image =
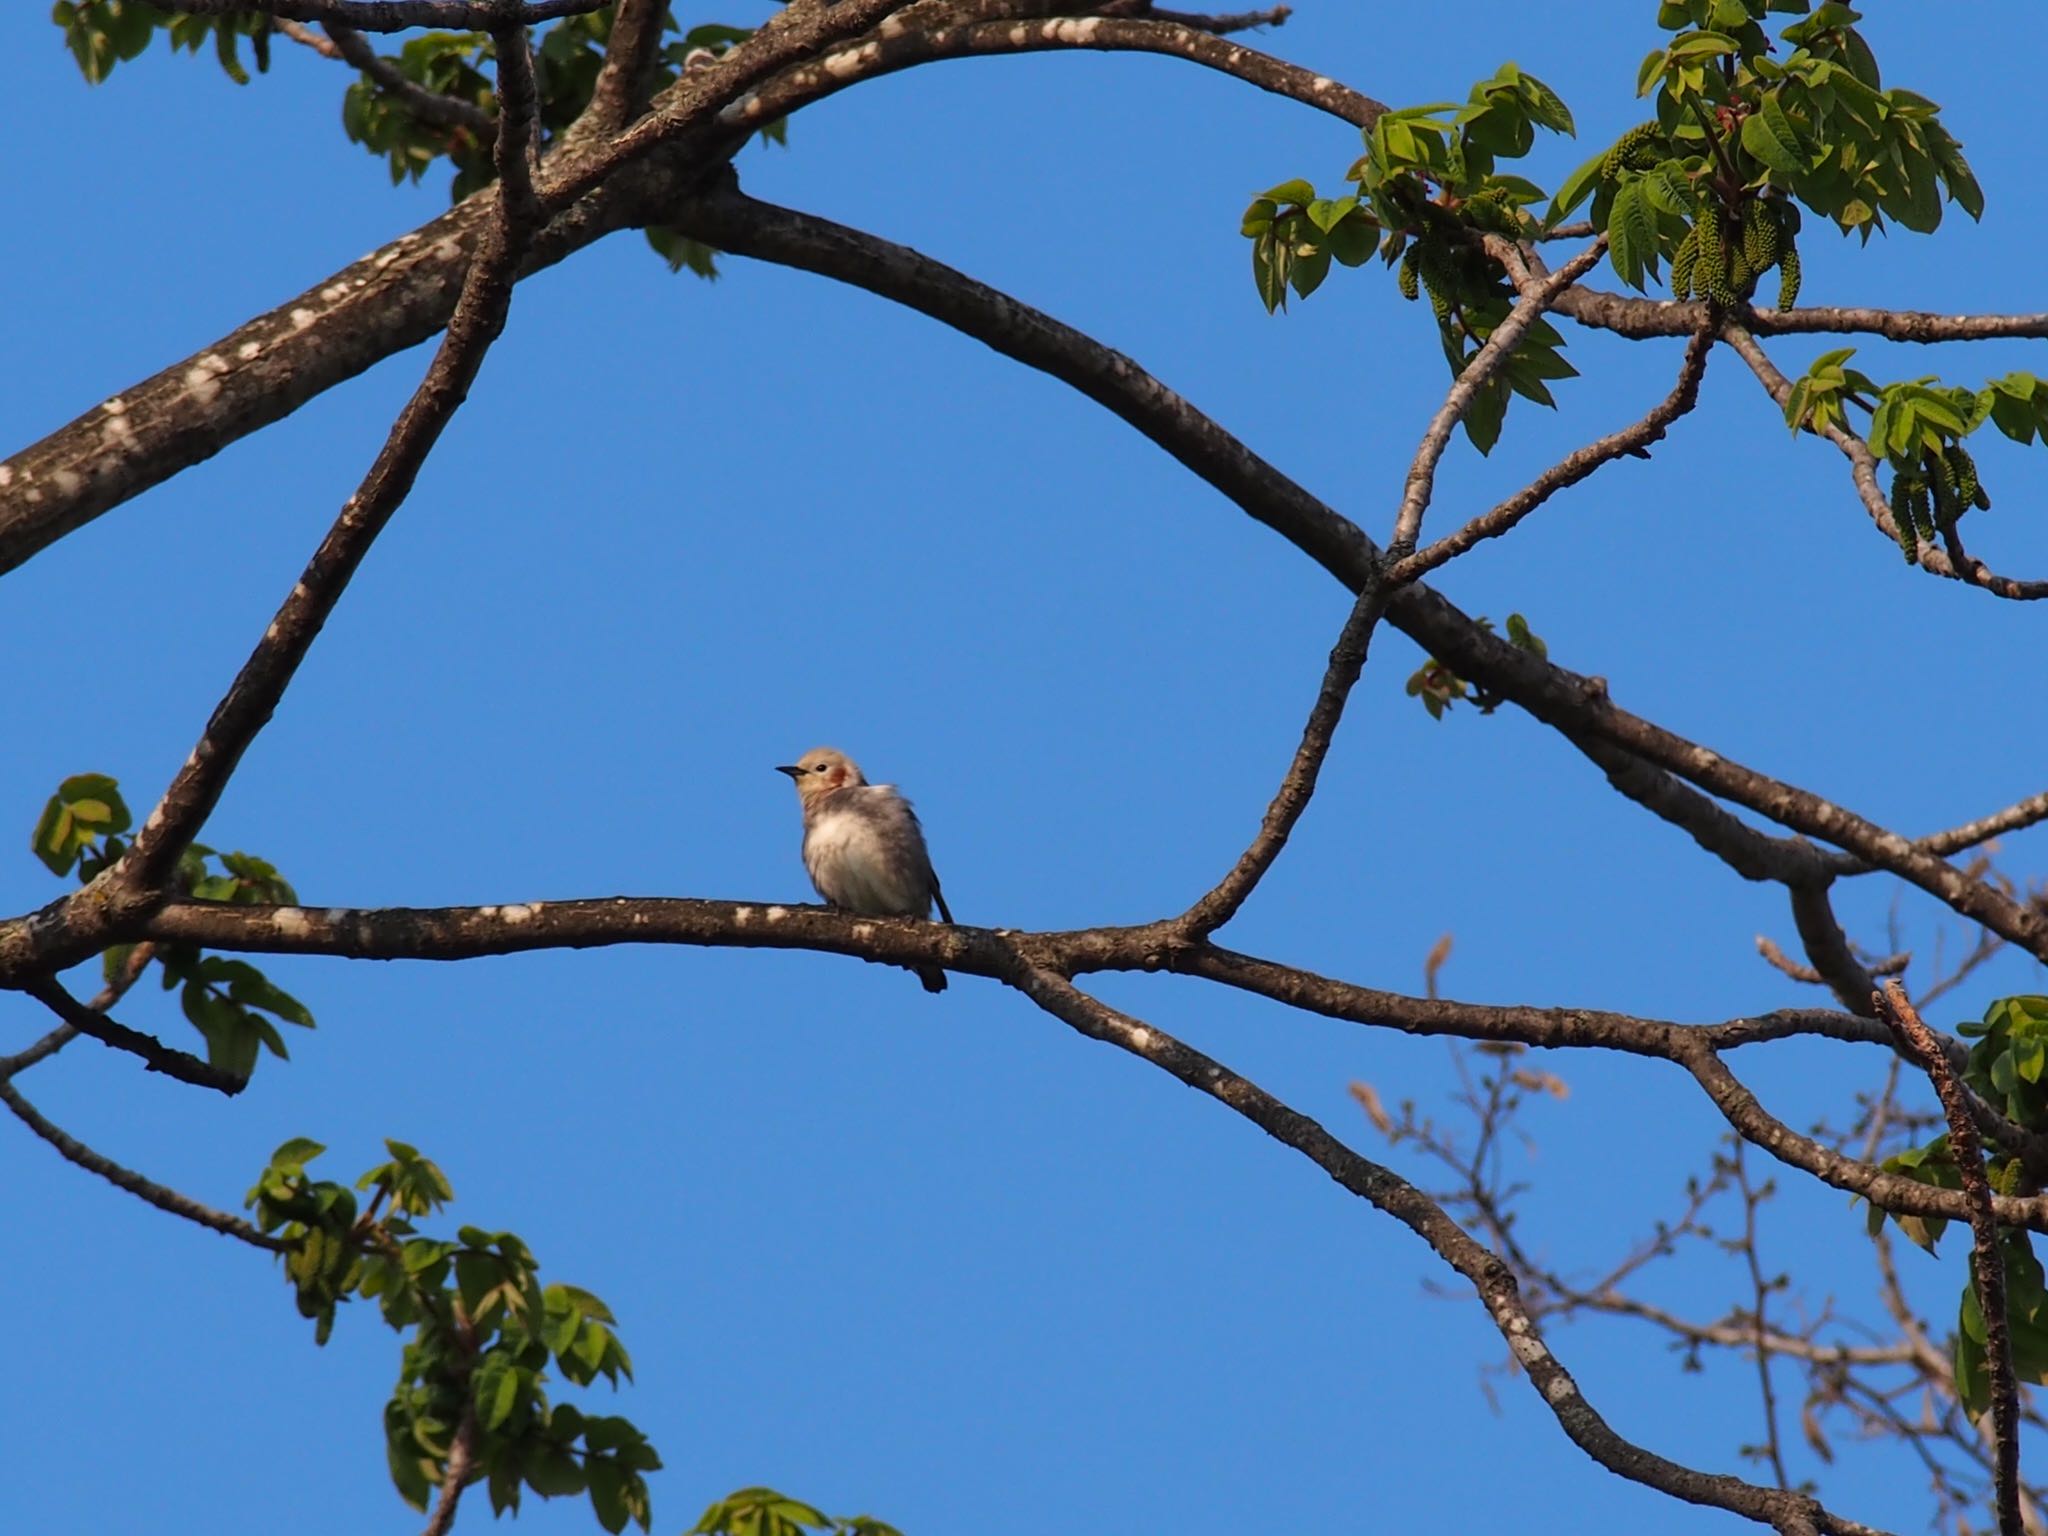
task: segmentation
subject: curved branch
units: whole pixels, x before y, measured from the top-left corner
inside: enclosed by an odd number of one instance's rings
[[[1978,586],[2002,598],[2025,601],[2048,598],[2048,579],[2021,580],[1996,574],[1984,562],[1968,555],[1953,537],[1948,551],[1918,539],[1915,563],[1933,574]],[[1896,546],[1901,543],[1900,530],[1876,478],[1877,459],[1863,439],[1832,421],[1819,431],[1847,457],[1858,497],[1877,528]],[[1737,325],[1725,324],[1721,334],[1751,368],[1766,391],[1782,410],[1793,385],[1772,363],[1752,335]]]
[[[496,117],[475,103],[434,91],[407,77],[393,61],[378,53],[361,33],[339,22],[328,22],[324,28],[332,55],[350,64],[404,107],[417,120],[442,126],[466,128],[486,145],[493,141],[498,130]],[[307,33],[311,46],[319,46],[321,40]],[[293,24],[279,21],[280,30]]]
[[[1598,262],[1608,247],[1603,233],[1554,273],[1519,289],[1516,303],[1463,368],[1427,428],[1408,470],[1388,549],[1388,558],[1400,565],[1412,555],[1433,490],[1436,470],[1452,433],[1477,398],[1478,392],[1506,362],[1529,327],[1555,304],[1560,295]]]
[[[267,1251],[281,1252],[288,1246],[236,1216],[216,1210],[107,1159],[47,1120],[22,1096],[11,1081],[0,1078],[0,1101],[34,1132],[67,1159],[159,1209]]]
[[[1573,452],[1515,494],[1425,549],[1397,561],[1389,576],[1390,581],[1402,585],[1436,569],[1482,541],[1504,535],[1558,491],[1578,483],[1621,456],[1648,457],[1647,448],[1662,439],[1671,424],[1694,408],[1713,336],[1702,330],[1689,339],[1674,389],[1640,420]]]
[[[1006,979],[1046,1011],[1089,1038],[1117,1046],[1223,1104],[1317,1165],[1337,1183],[1403,1224],[1472,1285],[1520,1367],[1568,1437],[1594,1460],[1619,1476],[1682,1500],[1730,1511],[1786,1532],[1865,1530],[1832,1515],[1808,1495],[1752,1485],[1736,1478],[1699,1472],[1644,1449],[1618,1434],[1589,1402],[1530,1317],[1511,1269],[1464,1230],[1421,1190],[1338,1141],[1323,1126],[1174,1036],[1101,1003],[1056,973],[1032,967],[1021,959]]]
[[[46,1006],[75,1033],[90,1036],[106,1046],[137,1056],[149,1070],[190,1085],[209,1088],[231,1098],[247,1086],[247,1080],[229,1073],[192,1054],[166,1045],[152,1036],[125,1026],[76,1000],[51,976],[31,981],[23,990]],[[65,1043],[47,1036],[23,1055],[35,1054],[33,1060],[41,1060]]]
[[[1361,674],[1372,634],[1384,612],[1389,594],[1387,586],[1376,578],[1368,578],[1329,657],[1328,666],[1293,759],[1252,843],[1220,882],[1193,905],[1181,919],[1186,942],[1199,942],[1234,916],[1279,856],[1315,791],[1317,781],[1350,693]]]

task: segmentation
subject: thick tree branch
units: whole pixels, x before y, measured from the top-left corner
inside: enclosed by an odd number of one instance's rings
[[[1693,409],[1713,337],[1705,331],[1695,333],[1688,342],[1674,389],[1641,419],[1573,452],[1512,496],[1426,548],[1397,561],[1388,578],[1397,585],[1413,581],[1453,559],[1481,541],[1504,535],[1556,492],[1578,483],[1621,456],[1647,457],[1647,447],[1661,440],[1672,423]]]
[[[1481,389],[1505,363],[1531,324],[1549,310],[1561,294],[1596,264],[1608,248],[1604,233],[1552,274],[1521,290],[1514,306],[1463,369],[1429,424],[1408,470],[1388,549],[1388,558],[1398,566],[1414,553],[1422,521],[1433,491],[1436,470],[1453,431],[1467,413]]]
[[[579,128],[598,134],[614,134],[645,110],[662,44],[663,28],[669,0],[617,0],[603,63]]]
[[[1320,1125],[1195,1048],[1082,992],[1061,975],[1032,967],[1021,959],[1007,980],[1054,1016],[1089,1038],[1119,1047],[1215,1099],[1322,1168],[1336,1183],[1402,1223],[1471,1284],[1530,1382],[1570,1439],[1602,1466],[1624,1478],[1691,1503],[1724,1509],[1786,1532],[1857,1531],[1865,1528],[1840,1520],[1804,1494],[1758,1487],[1735,1478],[1699,1472],[1644,1449],[1620,1436],[1589,1402],[1530,1317],[1512,1270],[1453,1221],[1437,1203],[1398,1175],[1351,1150]]]
[[[253,906],[188,901],[171,903],[140,921],[139,936],[231,951],[325,954],[355,958],[455,960],[541,949],[635,943],[817,950],[895,966],[937,965],[958,972],[1007,980],[1021,951],[1037,966],[1068,975],[1097,970],[1170,971],[1218,982],[1328,1017],[1411,1033],[1552,1047],[1606,1049],[1671,1062],[1691,1074],[1735,1129],[1780,1160],[1888,1209],[1961,1221],[1968,1217],[1964,1197],[1848,1158],[1776,1121],[1720,1061],[1719,1052],[1768,1041],[1809,1036],[1896,1047],[1877,1021],[1824,1010],[1786,1010],[1697,1027],[1591,1009],[1484,1005],[1409,997],[1362,987],[1208,945],[1189,945],[1177,919],[1132,927],[1025,934],[897,919],[862,918],[823,907],[663,898],[618,898],[464,908],[358,909]],[[1999,1220],[2048,1232],[2048,1196],[1998,1196]]]
[[[2013,1366],[2002,1248],[1979,1140],[1966,1095],[1947,1058],[1898,981],[1893,978],[1872,1002],[1932,1082],[1948,1122],[1950,1150],[1968,1199],[1973,1240],[1972,1267],[1984,1328],[1995,1458],[1995,1502],[2002,1536],[2023,1536],[2024,1518],[2019,1495],[2019,1397]]]
[[[426,0],[150,0],[158,9],[183,14],[217,16],[256,13],[293,21],[332,23],[367,32],[392,32],[422,27],[477,31],[500,25],[529,25],[599,10],[613,0]]]
[[[0,1078],[0,1099],[27,1127],[57,1150],[63,1157],[161,1210],[268,1251],[283,1251],[287,1244],[264,1233],[245,1220],[214,1209],[107,1159],[47,1120],[17,1090],[11,1080]]]
[[[1253,841],[1222,880],[1191,907],[1181,921],[1188,942],[1199,942],[1232,918],[1275,862],[1311,799],[1347,700],[1361,673],[1374,629],[1384,613],[1389,593],[1385,583],[1370,577],[1361,591],[1329,657],[1327,668],[1291,763]]]

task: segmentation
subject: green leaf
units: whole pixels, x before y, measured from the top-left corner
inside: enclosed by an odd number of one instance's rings
[[[1763,96],[1761,110],[1744,119],[1740,134],[1742,147],[1770,169],[1789,180],[1801,176],[1806,168],[1806,157],[1794,128],[1779,102],[1776,92]]]
[[[1630,286],[1640,291],[1644,288],[1646,275],[1655,276],[1657,249],[1657,228],[1656,219],[1642,180],[1626,182],[1616,192],[1608,223],[1611,263],[1618,276]]]
[[[1315,199],[1315,190],[1312,184],[1303,179],[1295,178],[1284,182],[1258,195],[1261,200],[1269,200],[1277,204],[1307,204]]]

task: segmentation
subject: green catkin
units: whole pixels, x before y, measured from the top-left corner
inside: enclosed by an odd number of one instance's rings
[[[1739,248],[1733,251],[1729,264],[1728,285],[1738,297],[1745,300],[1753,293],[1758,274],[1744,251]]]
[[[1696,289],[1705,297],[1724,306],[1736,304],[1738,297],[1731,285],[1717,219],[1710,209],[1702,214],[1698,228],[1698,254],[1694,273]]]
[[[1777,307],[1781,311],[1788,311],[1795,305],[1800,287],[1801,273],[1800,259],[1795,245],[1788,236],[1779,255],[1780,280]]]
[[[1959,443],[1948,447],[1944,456],[1944,465],[1951,480],[1959,510],[1966,506],[1977,505],[1982,491],[1981,482],[1972,457]]]
[[[1625,168],[1648,168],[1635,165],[1634,158],[1647,147],[1655,156],[1655,142],[1660,135],[1660,130],[1654,122],[1634,126],[1620,137],[1604,157],[1601,170],[1602,180],[1610,182],[1616,181]],[[1649,164],[1656,164],[1656,159],[1652,158]]]
[[[1777,264],[1781,253],[1781,232],[1773,209],[1768,204],[1758,203],[1751,207],[1742,227],[1743,253],[1755,274],[1759,276]]]
[[[1673,298],[1682,301],[1690,298],[1693,290],[1692,280],[1700,248],[1699,227],[1693,226],[1681,240],[1672,257],[1670,277],[1670,286]]]
[[[1945,537],[1952,536],[1955,523],[1960,511],[1950,479],[1950,468],[1945,458],[1930,451],[1923,458],[1926,482],[1931,493],[1933,518],[1936,529]]]
[[[1905,558],[1910,564],[1917,559],[1916,519],[1913,514],[1911,503],[1911,482],[1909,476],[1897,472],[1893,478],[1890,496],[1890,506],[1895,528],[1895,536]]]
[[[1910,509],[1914,523],[1921,536],[1932,542],[1937,531],[1931,507],[1929,492],[1926,484],[1915,478],[1911,484]]]
[[[1427,292],[1432,312],[1440,325],[1448,323],[1452,310],[1452,279],[1442,252],[1433,244],[1418,246],[1418,271],[1422,285]]]
[[[1400,293],[1408,301],[1415,301],[1419,294],[1419,247],[1411,245],[1403,255],[1398,271],[1397,280]]]

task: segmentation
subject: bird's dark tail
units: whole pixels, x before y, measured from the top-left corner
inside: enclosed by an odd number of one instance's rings
[[[934,994],[942,992],[947,989],[947,979],[943,970],[934,966],[913,967],[925,990]]]

